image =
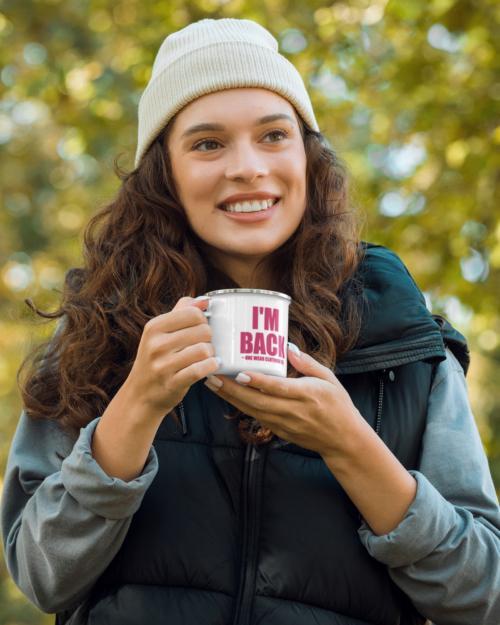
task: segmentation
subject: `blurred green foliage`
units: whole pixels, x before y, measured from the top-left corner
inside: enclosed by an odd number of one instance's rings
[[[53,324],[37,326],[22,300],[29,296],[43,309],[55,308],[66,269],[81,263],[81,234],[90,215],[113,196],[119,185],[111,169],[116,155],[122,153],[121,164],[131,168],[135,151],[137,102],[149,77],[155,53],[165,35],[203,17],[245,17],[259,21],[278,38],[282,52],[297,66],[307,84],[321,129],[350,168],[353,200],[366,216],[365,239],[393,247],[402,257],[425,294],[431,309],[448,317],[468,338],[473,355],[469,381],[471,400],[497,485],[500,481],[500,400],[497,381],[500,377],[500,323],[497,313],[500,284],[500,214],[495,209],[494,192],[500,169],[498,111],[500,96],[499,56],[494,43],[499,41],[500,5],[493,0],[357,0],[327,4],[320,1],[270,0],[141,0],[15,0],[0,2],[1,74],[0,134],[2,193],[0,223],[0,469],[2,473],[21,406],[14,376],[27,349],[53,331]],[[53,623],[24,600],[0,563],[0,625]]]

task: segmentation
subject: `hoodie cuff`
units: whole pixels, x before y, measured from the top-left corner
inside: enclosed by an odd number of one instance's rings
[[[110,519],[123,519],[134,514],[139,508],[145,493],[152,482],[158,470],[158,460],[155,448],[151,447],[142,473],[133,480],[126,482],[118,478],[111,477],[104,471],[93,457],[91,449],[93,434],[100,418],[99,416],[80,430],[80,434],[71,452],[62,463],[61,470],[61,477],[63,485],[70,495],[79,503],[97,515]]]
[[[460,521],[453,505],[445,499],[423,474],[418,471],[408,471],[417,480],[417,489],[416,496],[403,519],[395,529],[385,535],[375,535],[364,521],[358,531],[360,539],[372,557],[392,568],[411,565],[425,557],[435,550],[438,545],[443,542]]]

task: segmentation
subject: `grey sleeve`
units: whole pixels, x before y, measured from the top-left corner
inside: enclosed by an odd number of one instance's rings
[[[470,406],[465,378],[460,365],[451,352],[447,349],[447,359],[439,365],[429,399],[427,421],[419,471],[411,471],[417,481],[417,494],[404,519],[392,532],[379,536],[372,533],[364,522],[359,531],[360,539],[371,555],[388,566],[391,578],[411,599],[419,611],[437,625],[498,625],[500,621],[500,511],[488,464]]]
[[[56,423],[29,419],[23,411],[10,449],[3,489],[1,513],[1,528],[7,568],[18,587],[41,610],[51,613],[73,608],[79,604],[118,551],[126,535],[133,515],[137,510],[147,489],[156,475],[158,464],[156,453],[152,447],[141,476],[129,482],[109,477],[92,457],[91,450],[92,435],[100,418],[95,419],[82,429],[76,441],[69,438]]]

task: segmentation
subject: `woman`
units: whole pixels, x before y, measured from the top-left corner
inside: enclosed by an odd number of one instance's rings
[[[345,175],[333,151],[324,146],[305,87],[296,69],[278,53],[276,41],[264,28],[249,20],[207,19],[166,37],[156,58],[151,79],[139,103],[139,136],[135,171],[125,175],[117,198],[91,221],[85,235],[85,267],[68,273],[59,311],[41,316],[62,318],[55,335],[34,360],[22,388],[25,407],[10,452],[3,499],[2,527],[9,571],[23,592],[43,610],[57,612],[59,623],[273,624],[304,625],[311,623],[357,625],[425,622],[494,625],[500,616],[498,555],[500,540],[498,503],[467,397],[464,375],[469,362],[466,341],[443,318],[430,316],[421,293],[397,256],[385,248],[359,242],[354,213],[349,209]],[[286,379],[252,373],[232,379],[217,373],[218,363],[204,311],[209,290],[234,287],[268,289],[290,294],[289,375]],[[233,214],[243,209],[255,214],[242,220]]]

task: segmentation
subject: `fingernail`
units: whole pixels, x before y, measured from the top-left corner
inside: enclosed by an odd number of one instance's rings
[[[217,356],[215,358],[217,365],[218,369],[221,366],[222,362],[222,358]]]
[[[205,380],[204,383],[205,386],[211,390],[215,392],[219,390],[218,388],[207,380]]]
[[[300,351],[298,347],[293,343],[292,342],[288,342],[288,348],[295,354],[299,357],[300,357]]]
[[[207,386],[213,390],[217,390],[221,388],[223,386],[223,382],[219,379],[212,375],[209,375],[204,383]]]
[[[236,376],[235,381],[239,383],[247,383],[251,381],[251,377],[241,372]]]

